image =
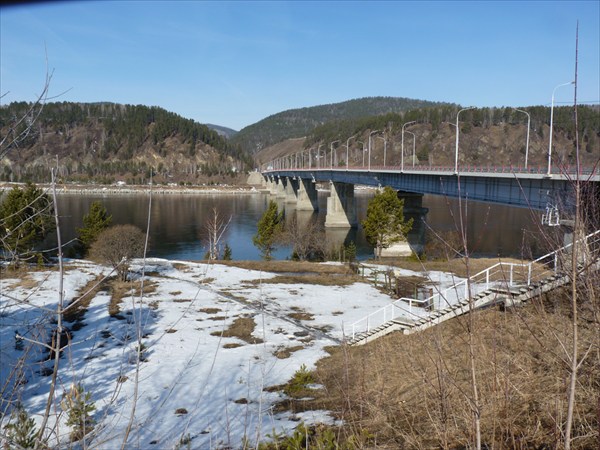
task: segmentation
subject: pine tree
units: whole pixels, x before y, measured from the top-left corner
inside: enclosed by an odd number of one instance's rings
[[[79,240],[83,248],[84,253],[88,251],[91,245],[96,239],[99,234],[110,226],[112,222],[112,216],[108,214],[106,208],[98,201],[94,201],[90,206],[89,213],[83,216],[83,228],[78,228]]]
[[[35,248],[55,227],[53,212],[53,205],[48,195],[32,184],[27,184],[24,189],[16,187],[9,192],[0,205],[0,246],[11,259],[14,264],[18,266],[20,260],[27,257],[32,257]]]
[[[61,407],[66,411],[68,416],[66,424],[72,427],[71,440],[76,441],[80,440],[86,435],[94,429],[95,421],[90,414],[96,409],[95,402],[92,401],[90,392],[86,392],[81,384],[73,385],[61,402]]]
[[[367,242],[372,245],[377,249],[377,258],[381,258],[381,250],[393,243],[401,241],[406,239],[406,235],[411,228],[413,220],[405,221],[403,213],[404,201],[398,197],[396,191],[388,186],[382,191],[377,192],[368,205],[366,218],[362,223]]]
[[[270,201],[267,209],[259,221],[257,227],[257,233],[253,238],[253,243],[261,252],[262,257],[266,260],[270,260],[272,257],[272,253],[275,248],[275,242],[282,230],[283,226],[283,211],[279,212],[277,205],[272,199]]]
[[[232,259],[232,251],[230,246],[226,243],[224,248],[223,257],[222,259],[228,261]]]
[[[24,408],[19,404],[15,412],[13,412],[14,421],[5,426],[6,438],[7,436],[6,448],[9,449],[17,448],[28,449],[34,448],[36,441],[37,431],[34,419],[30,417]],[[14,448],[10,443],[15,444]]]

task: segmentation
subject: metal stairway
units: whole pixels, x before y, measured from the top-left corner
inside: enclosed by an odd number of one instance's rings
[[[572,243],[526,264],[498,263],[459,283],[425,300],[401,299],[352,324],[352,336],[345,342],[354,346],[363,345],[385,335],[397,331],[408,334],[424,330],[445,321],[468,313],[470,309],[475,310],[499,304],[509,307],[518,305],[542,294],[567,284],[571,278],[567,272],[559,268]],[[433,311],[426,316],[411,320],[402,315],[397,317],[398,311],[411,315],[411,311],[403,307],[405,302],[429,305],[433,305],[435,300],[447,299],[450,291],[458,292],[461,288],[465,294],[454,303],[448,301],[444,308]],[[591,270],[600,270],[600,229],[582,239],[585,251],[580,266],[587,264]],[[505,277],[499,282],[494,282],[490,279],[501,274]],[[362,322],[364,330],[356,330]],[[514,278],[525,278],[519,281]],[[471,305],[468,298],[472,298]]]

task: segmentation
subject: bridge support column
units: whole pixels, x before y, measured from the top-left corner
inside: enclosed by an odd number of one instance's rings
[[[398,197],[404,199],[404,214],[405,220],[413,219],[413,225],[408,234],[407,239],[412,249],[415,253],[419,254],[424,253],[426,228],[425,223],[426,216],[428,212],[428,208],[422,206],[423,194],[399,191],[398,193]]]
[[[278,199],[285,199],[286,195],[285,182],[283,178],[279,178],[274,182],[276,182],[275,197]]]
[[[345,183],[330,182],[330,196],[327,200],[327,211],[325,223],[325,227],[330,228],[349,228],[357,226],[357,222],[355,206],[354,191],[354,185]]]
[[[271,195],[276,195],[276,182],[274,178],[269,176],[266,179],[266,183],[265,181],[266,186],[265,190]]]
[[[306,179],[298,179],[297,201],[296,206],[296,210],[307,210],[314,211],[318,210],[318,193],[316,188],[316,184],[312,180]]]
[[[299,183],[297,179],[290,178],[286,178],[285,187],[285,203],[289,203],[292,204],[297,203],[298,197],[298,187]]]

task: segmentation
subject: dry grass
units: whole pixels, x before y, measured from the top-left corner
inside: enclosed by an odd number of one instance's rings
[[[199,311],[197,312],[202,312],[208,314],[215,314],[222,311],[218,308],[201,308],[197,310]]]
[[[327,274],[346,274],[350,272],[349,268],[344,265],[321,264],[304,261],[220,261],[219,264],[251,270],[261,270],[266,272],[279,273],[304,273]]]
[[[360,277],[354,274],[326,273],[308,273],[304,274],[281,275],[271,278],[260,280],[248,280],[243,283],[247,285],[254,286],[261,284],[305,284],[331,286],[345,286],[350,285],[356,282],[361,281]]]
[[[461,277],[465,277],[467,273],[467,265],[465,259],[459,258],[447,260],[419,261],[412,259],[385,261],[385,264],[415,271],[443,271],[453,273],[457,276]],[[520,264],[530,262],[511,258],[471,258],[469,261],[469,273],[475,274],[499,262]]]
[[[14,277],[20,277],[20,279],[9,285],[8,288],[10,290],[20,288],[27,290],[35,289],[39,286],[40,282],[31,277],[29,273],[24,273],[22,274],[15,274]],[[13,274],[9,272],[9,275],[12,279]]]
[[[314,377],[326,387],[311,407],[331,410],[346,421],[346,436],[355,435],[365,428],[375,437],[378,448],[466,448],[472,444],[472,413],[470,401],[471,390],[465,316],[414,335],[391,334],[363,347],[334,349],[332,356],[320,361]],[[571,328],[567,303],[554,294],[551,300],[538,299],[524,308],[507,311],[489,310],[475,313],[475,354],[480,396],[482,439],[485,446],[502,449],[551,448],[560,447],[560,431],[566,412],[566,388],[568,376],[568,361],[562,346],[570,348]],[[573,448],[589,449],[598,447],[598,394],[600,390],[600,326],[597,303],[589,297],[582,308],[579,335],[582,353],[591,348],[580,370],[575,416]]]
[[[258,344],[263,342],[262,339],[252,336],[252,334],[256,326],[254,319],[241,317],[234,320],[234,321],[227,330],[214,332],[210,334],[214,336],[230,337],[234,337],[251,344]]]
[[[139,297],[141,294],[141,280],[133,281],[122,281],[116,278],[112,278],[109,282],[111,297],[108,308],[110,316],[115,318],[124,319],[120,314],[120,305],[125,297]],[[156,291],[157,283],[147,280],[144,283],[144,296]]]
[[[286,359],[290,357],[292,353],[304,349],[304,346],[294,346],[290,347],[286,347],[278,350],[273,354],[279,359]]]
[[[76,297],[73,299],[71,303],[77,301],[76,305],[70,308],[67,305],[67,309],[64,314],[64,317],[67,322],[81,322],[92,300],[99,291],[104,287],[104,283],[100,283],[103,278],[102,274],[97,276],[88,282],[85,286],[80,289]]]
[[[297,307],[293,307],[291,308],[295,311],[286,315],[295,320],[305,320],[307,321],[314,320],[314,315],[306,312]]]

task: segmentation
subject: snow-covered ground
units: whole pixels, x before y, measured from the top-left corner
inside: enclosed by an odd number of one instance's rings
[[[93,298],[83,318],[84,326],[74,332],[61,360],[56,399],[52,407],[51,423],[56,425],[50,442],[66,444],[69,432],[59,401],[73,384],[81,383],[91,395],[96,407],[93,415],[97,425],[89,446],[104,449],[120,448],[134,406],[133,422],[126,448],[157,449],[174,448],[181,439],[189,437],[191,448],[206,449],[227,447],[238,448],[244,438],[252,443],[267,439],[269,434],[290,432],[300,420],[309,423],[333,421],[325,410],[297,414],[272,412],[274,405],[284,394],[264,391],[266,387],[286,383],[303,364],[310,368],[326,354],[324,347],[338,344],[344,337],[345,327],[394,301],[366,282],[348,286],[261,283],[275,274],[224,266],[153,259],[146,261],[144,282],[149,288],[144,297],[128,294],[120,306],[120,318],[110,317],[108,307],[112,295],[101,289]],[[4,410],[7,399],[19,400],[39,424],[46,405],[51,377],[41,374],[53,365],[41,345],[17,344],[15,333],[32,340],[47,342],[52,316],[58,301],[59,281],[57,272],[38,271],[22,280],[4,278],[0,280],[0,378]],[[66,303],[80,295],[84,286],[96,277],[109,274],[109,269],[83,261],[70,261],[64,279],[63,291]],[[221,334],[238,318],[252,318],[256,325],[253,335],[257,343],[249,343],[236,337],[225,337]],[[136,393],[136,346],[138,329],[144,346],[144,360],[139,367],[139,381]],[[13,388],[16,361],[25,356],[23,376],[18,389]],[[133,267],[136,277],[140,276],[142,266],[139,260]],[[291,349],[288,357],[282,357],[281,349]],[[6,416],[0,426],[6,425]]]

